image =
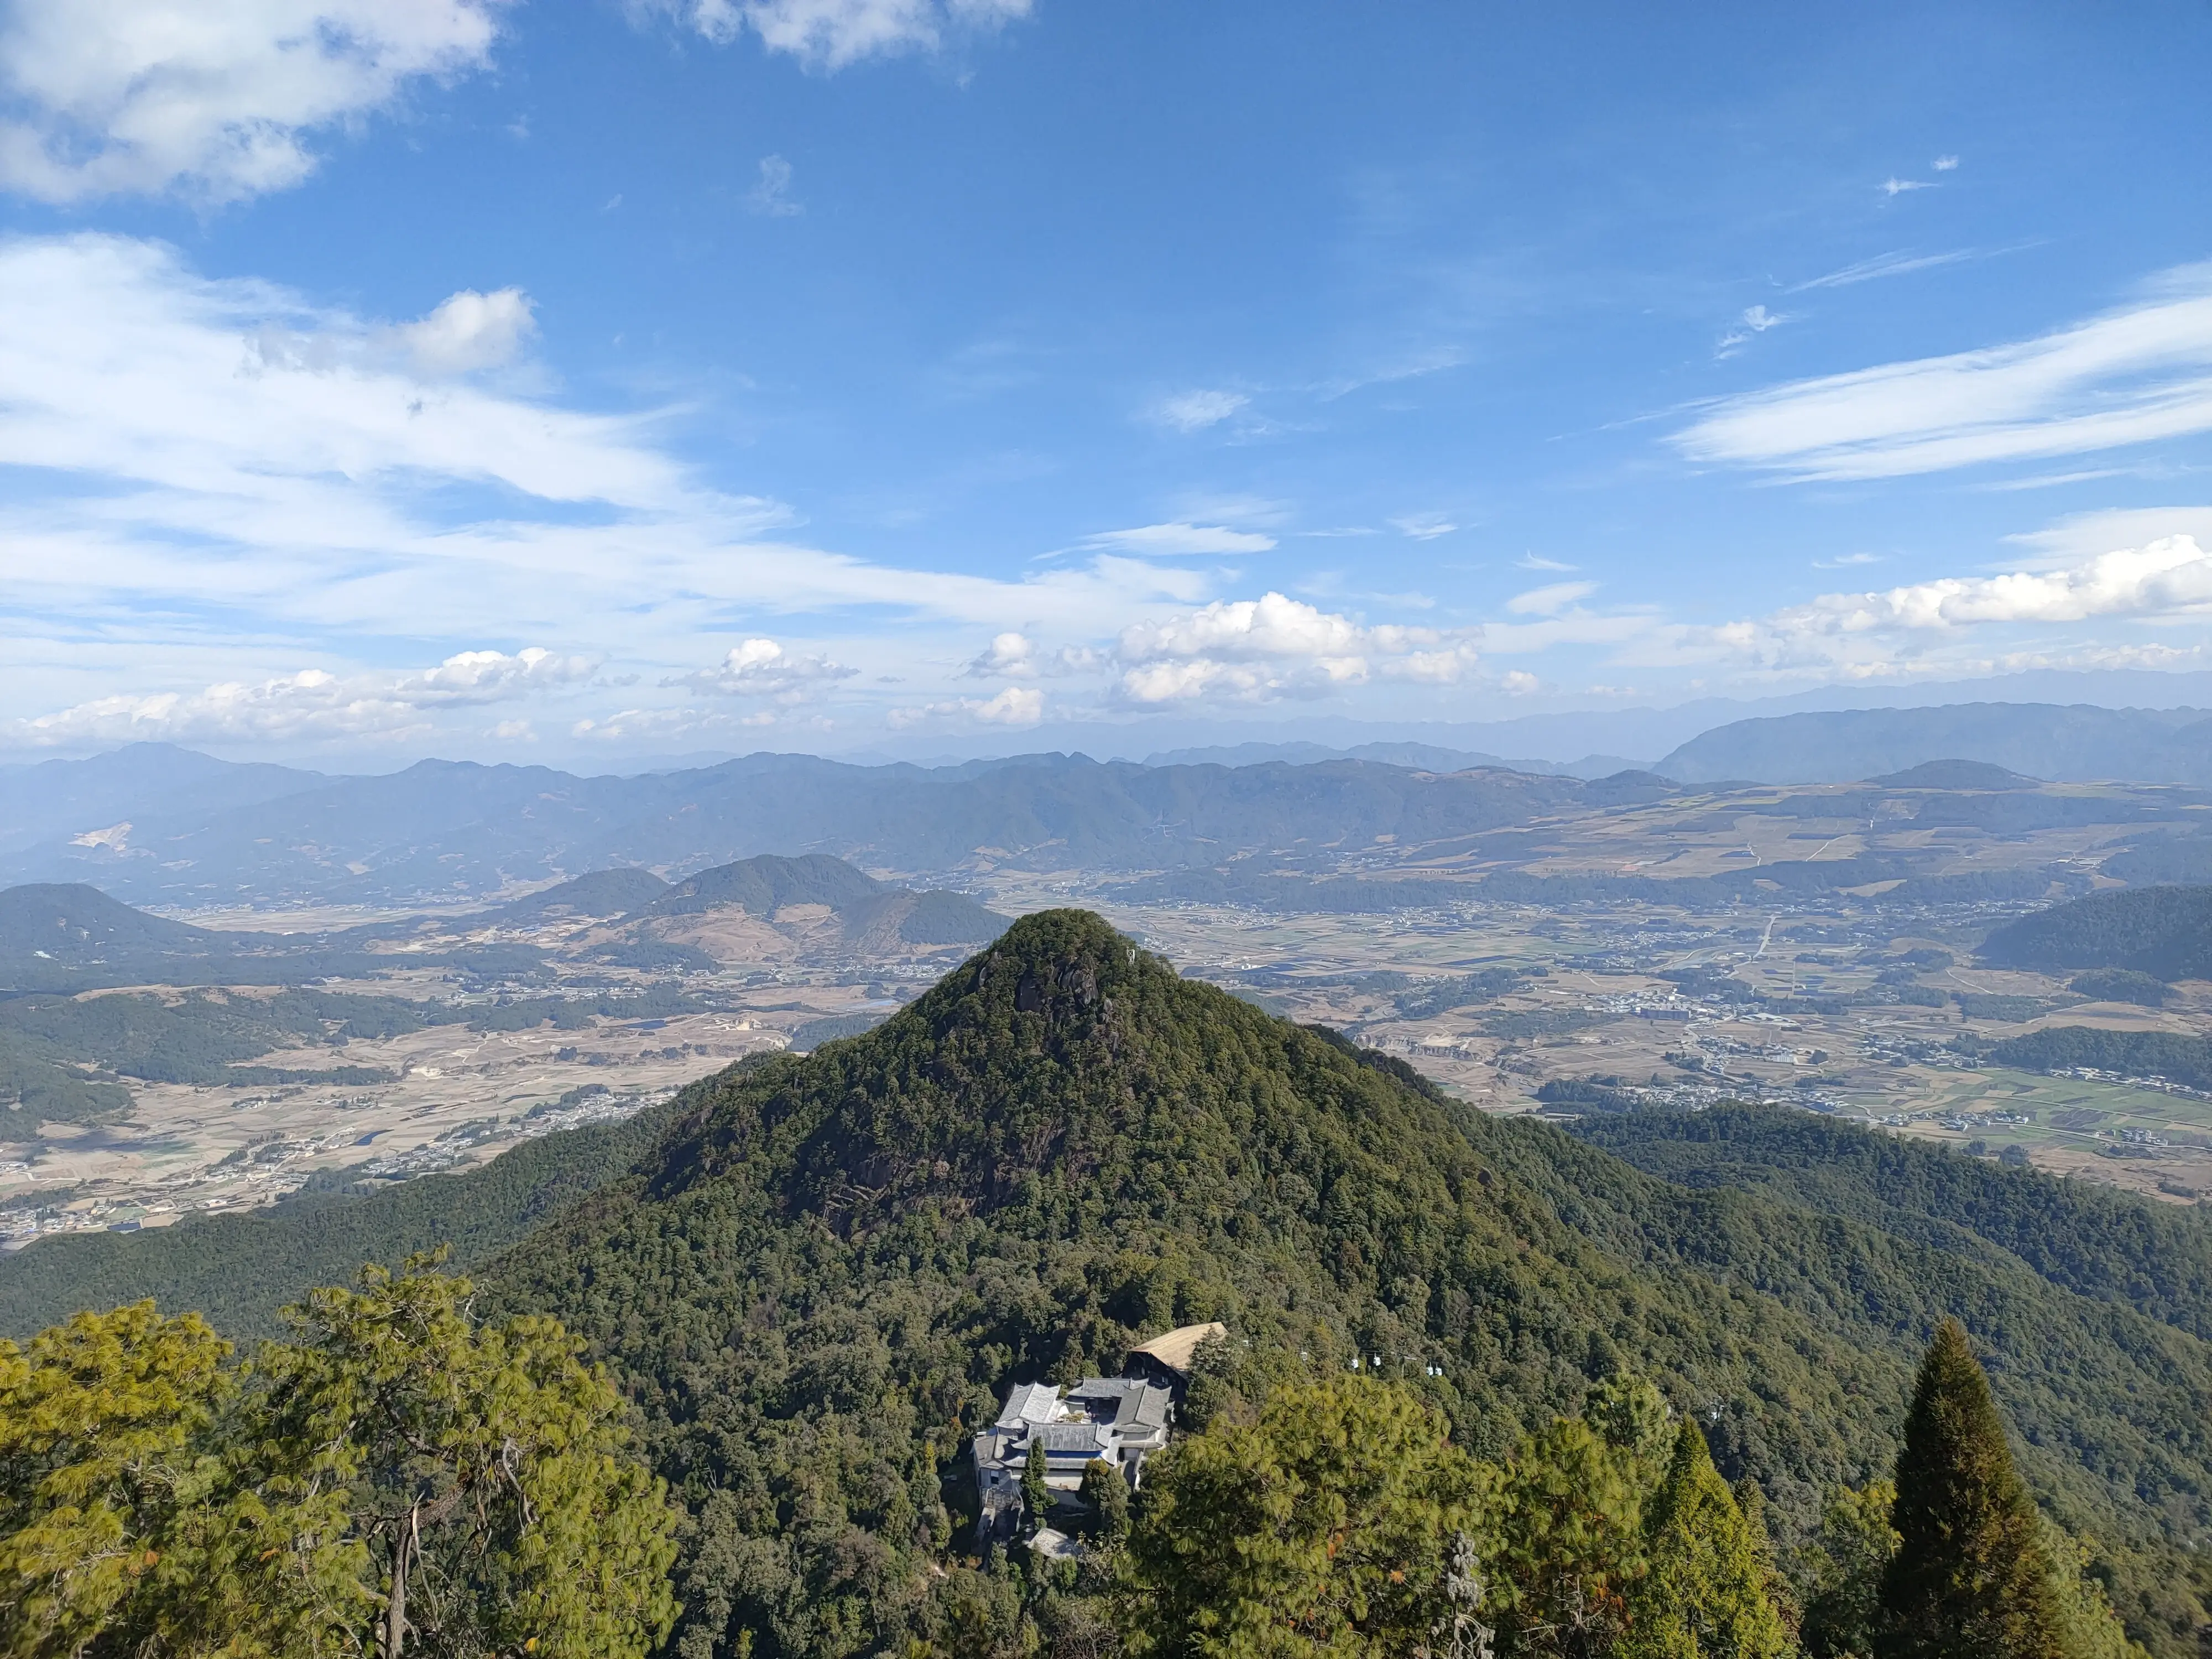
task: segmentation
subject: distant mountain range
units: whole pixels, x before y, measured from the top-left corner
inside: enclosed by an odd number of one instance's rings
[[[1008,921],[962,892],[914,890],[880,881],[835,858],[763,856],[708,870],[678,884],[636,869],[592,872],[512,903],[437,918],[402,920],[317,933],[261,933],[203,929],[137,910],[88,884],[32,884],[0,890],[0,993],[84,990],[138,984],[296,984],[329,977],[371,977],[399,963],[487,976],[539,973],[554,956],[653,970],[864,954],[872,961],[988,942]]]
[[[1164,752],[1151,764],[1045,753],[945,766],[859,765],[800,755],[758,754],[707,767],[630,776],[581,776],[547,768],[425,761],[392,775],[348,777],[224,762],[161,745],[140,744],[89,760],[0,769],[0,882],[88,883],[135,902],[186,909],[290,905],[468,906],[586,872],[630,870],[674,881],[756,855],[829,855],[881,873],[914,875],[1001,868],[1105,872],[1212,868],[1241,854],[1332,865],[1364,848],[1466,836],[1562,811],[1628,804],[1676,783],[1802,784],[1869,780],[1898,788],[2005,791],[2045,781],[2212,785],[2212,714],[2203,709],[2111,709],[2083,705],[1985,703],[1803,713],[1739,721],[1697,735],[1646,770],[1596,755],[1565,768],[1416,742],[1364,744],[1345,751],[1311,741]],[[2209,842],[2158,849],[2158,879],[2203,878]],[[617,913],[637,908],[635,875]]]
[[[2044,781],[2192,784],[2212,783],[2212,711],[2199,708],[2113,709],[2086,705],[1977,703],[1931,708],[1807,713],[1738,721],[1704,732],[1665,756],[1652,769],[1685,784],[1741,780],[1771,783],[1821,783],[1875,779],[1937,761],[1966,759]]]
[[[427,761],[386,777],[324,778],[296,774],[305,787],[264,798],[244,799],[269,781],[254,768],[231,799],[220,799],[220,771],[183,793],[169,785],[176,752],[149,747],[58,767],[29,784],[21,774],[0,778],[0,813],[27,827],[12,848],[0,848],[0,880],[85,882],[136,902],[174,906],[466,903],[549,880],[621,866],[678,877],[761,854],[828,854],[879,870],[920,873],[1012,864],[1032,869],[1152,868],[1212,860],[1243,848],[1291,851],[1471,833],[1574,805],[1583,787],[1578,781],[1493,769],[1437,775],[1370,762],[1337,761],[1314,765],[1150,767],[1054,754],[928,769],[900,764],[864,768],[802,756],[763,754],[702,769],[635,777],[584,777],[536,768]],[[24,791],[61,786],[75,817],[21,799]],[[148,775],[142,808],[112,775],[141,768]],[[99,789],[78,786],[69,765],[99,774]]]

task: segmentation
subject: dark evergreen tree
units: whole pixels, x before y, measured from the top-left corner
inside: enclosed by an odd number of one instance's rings
[[[1020,1484],[1027,1518],[1033,1527],[1045,1524],[1051,1505],[1046,1453],[1042,1438],[1032,1436]]]
[[[1901,1541],[1882,1577],[1880,1650],[1883,1659],[2066,1659],[2067,1649],[2036,1507],[2017,1475],[2001,1418],[1964,1329],[1954,1319],[1942,1324],[1921,1365],[1897,1468],[1893,1524]]]
[[[1125,1479],[1113,1465],[1101,1459],[1091,1459],[1085,1466],[1080,1490],[1082,1498],[1092,1507],[1092,1531],[1100,1540],[1109,1543],[1120,1540],[1128,1531],[1130,1517],[1129,1488]]]

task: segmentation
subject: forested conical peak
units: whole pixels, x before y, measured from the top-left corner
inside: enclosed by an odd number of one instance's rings
[[[1173,967],[1146,953],[1094,913],[1074,908],[1039,912],[1017,921],[998,941],[955,971],[922,1000],[920,1011],[933,1024],[964,1008],[969,1018],[1009,1013],[1040,1015],[1048,1025],[1095,1017],[1118,991],[1148,975],[1176,980]]]
[[[1089,912],[1062,909],[1030,915],[884,1025],[812,1054],[726,1073],[702,1098],[699,1115],[672,1139],[653,1188],[660,1196],[744,1165],[786,1212],[830,1215],[842,1232],[895,1224],[919,1204],[939,1201],[969,1214],[1022,1208],[1104,1213],[1120,1206],[1231,1211],[1266,1195],[1276,1174],[1292,1176],[1293,1208],[1316,1202],[1340,1154],[1373,1178],[1407,1158],[1430,1175],[1470,1162],[1473,1153],[1432,1102],[1382,1058],[1269,1016],[1212,986],[1187,979]],[[1457,1201],[1439,1188],[1434,1202],[1449,1207]]]

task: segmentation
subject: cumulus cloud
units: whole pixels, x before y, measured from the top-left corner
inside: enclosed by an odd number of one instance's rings
[[[391,106],[414,81],[459,75],[486,63],[498,29],[496,0],[70,0],[9,6],[0,32],[0,82],[11,112],[0,125],[0,185],[46,202],[69,203],[106,195],[179,192],[211,204],[235,201],[295,185],[315,168],[312,136]]]
[[[1005,631],[995,635],[987,647],[963,668],[963,678],[1024,679],[1095,671],[1106,664],[1103,653],[1085,646],[1063,646],[1048,652],[1019,631]]]
[[[2068,566],[1976,577],[1948,577],[1878,591],[1826,594],[1763,616],[1711,627],[1654,629],[1664,656],[1735,658],[1765,668],[1841,667],[1850,671],[1887,669],[1897,653],[1929,653],[1973,631],[2118,619],[2153,623],[2185,621],[2212,616],[2212,560],[2192,537],[2167,537],[2139,548],[2112,550]]]
[[[744,640],[713,668],[664,680],[663,686],[684,688],[696,694],[772,698],[787,703],[802,700],[817,688],[855,676],[858,671],[819,655],[810,656],[791,653],[772,638],[759,637]]]
[[[1083,545],[1150,556],[1201,554],[1219,555],[1254,554],[1273,550],[1278,544],[1274,538],[1265,534],[1176,521],[1103,532],[1087,538]]]
[[[1153,418],[1160,423],[1186,433],[1201,430],[1228,419],[1249,405],[1249,398],[1243,394],[1218,390],[1194,390],[1164,398],[1152,409]]]
[[[1986,463],[2093,452],[2212,429],[2212,267],[2170,274],[2148,300],[2024,343],[1899,363],[1794,383],[1718,402],[1674,440],[1685,454],[1699,463],[1766,468],[1802,479],[1853,480],[1924,473]]]
[[[1255,600],[1218,601],[1197,610],[1131,626],[1121,633],[1116,653],[1122,665],[1116,689],[1125,701],[1148,706],[1215,696],[1237,701],[1265,701],[1288,696],[1310,696],[1364,683],[1377,672],[1394,677],[1448,684],[1461,678],[1477,660],[1471,637],[1436,629],[1362,624],[1273,591]]]
[[[313,668],[254,683],[228,682],[198,691],[109,696],[84,702],[52,714],[14,722],[14,739],[25,746],[48,747],[143,741],[224,743],[325,738],[394,738],[428,731],[439,713],[520,698],[575,684],[594,672],[599,659],[531,647],[510,655],[493,649],[458,653],[434,667],[398,674],[346,676]]]
[[[769,50],[789,52],[815,67],[833,70],[869,57],[938,49],[951,34],[989,30],[1029,15],[1033,0],[676,0],[654,9],[672,11],[712,41],[726,44],[750,29]]]
[[[465,289],[454,294],[419,321],[396,325],[392,332],[417,374],[428,379],[443,379],[502,366],[513,361],[536,331],[532,303],[519,288],[509,287],[488,294]]]
[[[890,711],[888,722],[897,730],[931,723],[948,721],[1018,727],[1035,726],[1042,720],[1045,708],[1043,691],[1035,687],[1008,686],[989,699],[961,698]]]

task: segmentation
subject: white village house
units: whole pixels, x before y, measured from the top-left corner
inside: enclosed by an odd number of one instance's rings
[[[1177,1328],[1131,1350],[1120,1378],[1086,1377],[1065,1389],[1044,1382],[1014,1384],[996,1421],[975,1437],[972,1445],[981,1509],[981,1532],[985,1540],[1012,1536],[1022,1511],[1021,1482],[1033,1443],[1044,1447],[1048,1484],[1057,1501],[1074,1498],[1088,1463],[1101,1460],[1116,1470],[1133,1489],[1140,1485],[1143,1461],[1165,1446],[1194,1355],[1201,1341],[1225,1334],[1225,1327],[1218,1322]]]

